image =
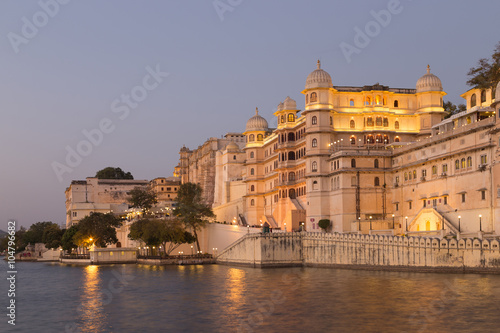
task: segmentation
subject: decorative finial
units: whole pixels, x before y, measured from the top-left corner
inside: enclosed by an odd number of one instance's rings
[[[427,74],[430,74],[430,66],[428,63],[427,68]]]
[[[320,60],[317,60],[317,69],[320,69],[321,68],[321,64]]]
[[[256,115],[258,115],[258,107],[256,107],[256,111],[255,109],[256,112]]]

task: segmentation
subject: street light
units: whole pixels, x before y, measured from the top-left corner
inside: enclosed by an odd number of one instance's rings
[[[249,234],[249,230],[250,226],[248,224],[247,226],[247,234]]]
[[[460,234],[461,231],[461,216],[458,216],[458,230]]]
[[[194,253],[194,249],[193,245],[191,245],[191,250],[193,256]]]
[[[358,231],[361,231],[361,217],[358,217]]]
[[[394,225],[395,223],[394,218],[395,220],[395,214],[392,214],[392,218],[393,222],[392,225],[392,229],[394,229]]]
[[[286,233],[287,231],[286,226],[286,222],[284,223],[285,231]]]
[[[372,230],[372,216],[369,216],[370,224],[370,230]]]
[[[479,218],[480,232],[482,232],[482,216],[483,215],[479,214]]]
[[[406,216],[405,219],[405,224],[406,232],[408,232],[408,216]]]

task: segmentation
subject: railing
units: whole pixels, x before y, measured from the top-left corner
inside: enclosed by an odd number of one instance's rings
[[[90,254],[63,254],[59,257],[62,259],[90,259]]]
[[[184,255],[167,255],[163,254],[161,255],[138,255],[137,258],[140,259],[184,259],[212,259],[214,255],[210,254],[204,254]]]

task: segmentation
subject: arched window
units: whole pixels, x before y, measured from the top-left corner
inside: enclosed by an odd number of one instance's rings
[[[354,120],[350,120],[350,129],[355,129],[355,121]]]
[[[255,141],[255,137],[254,134],[250,134],[249,137],[249,142],[251,142]]]
[[[288,155],[288,160],[295,160],[295,152],[289,152]]]
[[[317,181],[313,181],[313,182],[312,186],[313,190],[317,190],[318,188],[318,182]]]
[[[473,94],[471,97],[471,108],[476,106],[477,103],[476,98],[476,94]]]
[[[236,155],[234,155],[233,158],[233,160],[236,160]]]
[[[258,134],[257,137],[257,141],[263,141],[263,135],[262,134]]]
[[[462,170],[464,168],[466,168],[466,162],[465,158],[462,158],[461,161],[461,166]]]
[[[371,126],[370,127],[374,125],[373,120],[373,118],[372,117],[368,117],[367,120],[367,126]]]
[[[400,128],[400,126],[399,121],[395,121],[395,128],[396,130]]]
[[[374,168],[379,168],[379,161],[380,160],[376,159],[374,161]]]
[[[291,132],[289,133],[288,134],[288,141],[295,141],[295,134]]]
[[[375,177],[374,180],[374,186],[380,186],[380,182],[379,177]]]
[[[388,127],[389,126],[389,122],[387,117],[384,117],[383,120],[383,125],[384,127]]]
[[[467,159],[467,168],[473,167],[472,166],[472,158],[469,156]]]
[[[417,177],[417,171],[415,170],[413,170],[413,179],[416,179]]]
[[[353,145],[357,144],[356,143],[356,137],[355,136],[351,136],[350,139],[350,143]]]
[[[317,102],[317,94],[318,93],[314,92],[312,93],[311,94],[310,100],[312,104],[312,102]]]
[[[250,175],[253,175],[251,176],[255,175],[255,171],[254,168],[251,168],[250,173]]]
[[[383,135],[380,134],[376,135],[376,143],[382,143],[382,136]]]
[[[467,124],[471,124],[472,120],[470,116],[469,115],[466,119]]]
[[[375,141],[373,135],[368,135],[366,141],[368,144],[373,144]]]
[[[309,102],[309,96],[310,95],[306,94],[306,104],[310,103]]]
[[[458,159],[455,161],[455,170],[459,170],[460,168],[460,163]]]
[[[284,123],[285,121],[284,115],[281,115],[280,119],[281,117],[281,123]]]
[[[382,126],[383,122],[382,121],[382,117],[376,117],[376,126]]]
[[[354,100],[352,99],[350,99],[349,106],[354,107]]]
[[[255,155],[254,152],[250,152],[250,158],[254,158]]]
[[[405,171],[404,176],[405,181],[409,180],[408,179],[408,175]]]
[[[387,135],[384,135],[384,139],[383,140],[384,144],[388,144],[389,143],[389,139]]]
[[[351,159],[351,167],[354,168],[356,167],[356,160],[355,159]]]
[[[313,139],[312,141],[312,145],[313,149],[315,147],[317,147],[317,139]]]
[[[294,172],[290,172],[288,176],[288,180],[291,181],[295,181],[295,174]]]
[[[311,171],[313,172],[317,172],[317,162],[315,161],[313,161],[311,165]]]
[[[317,117],[315,116],[314,115],[311,119],[311,123],[312,125],[316,125],[317,123]]]
[[[486,101],[486,92],[487,91],[483,90],[481,92],[481,103],[487,102]]]
[[[395,141],[394,139],[395,142],[400,142],[400,138],[399,137],[395,137]]]
[[[253,185],[251,185],[251,190],[250,188],[251,192],[253,192],[255,191],[255,186]]]
[[[253,206],[255,206],[255,200],[253,199],[251,199],[250,205]]]
[[[288,122],[293,122],[295,121],[295,117],[294,114],[288,114]]]
[[[399,103],[398,100],[395,100],[394,103],[394,107],[397,108],[399,107]]]
[[[438,169],[436,165],[432,166],[432,173],[433,175],[437,175],[437,171]]]
[[[377,95],[375,101],[376,99],[376,103],[377,105],[381,104],[382,100],[381,96],[379,95]]]
[[[371,105],[371,98],[370,97],[366,97],[365,101],[365,105]]]

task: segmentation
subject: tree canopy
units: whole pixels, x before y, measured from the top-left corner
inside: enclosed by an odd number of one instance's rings
[[[128,193],[130,196],[128,200],[131,206],[135,208],[140,208],[145,214],[147,210],[151,209],[153,205],[157,203],[157,198],[155,193],[148,189],[143,189],[139,187],[136,187]]]
[[[466,105],[464,104],[459,104],[458,106],[449,101],[445,102],[444,101],[443,106],[444,110],[448,112],[448,113],[445,118],[449,118],[451,116],[455,114],[466,110]]]
[[[467,74],[469,78],[467,82],[468,85],[474,88],[485,89],[491,88],[494,95],[495,91],[495,87],[500,80],[500,41],[496,46],[492,55],[490,59],[484,58],[479,59],[476,67],[472,67]]]
[[[180,187],[177,193],[177,206],[174,210],[174,215],[178,217],[178,220],[191,229],[196,239],[196,244],[199,251],[200,249],[197,231],[200,230],[209,221],[207,219],[215,216],[210,206],[203,203],[201,186],[193,183],[183,183]]]
[[[121,226],[121,220],[110,213],[105,214],[94,212],[80,220],[77,226],[77,231],[72,238],[75,244],[79,246],[89,246],[94,244],[98,247],[107,247],[107,245],[117,243],[116,230],[117,227]]]
[[[61,242],[61,247],[65,250],[70,252],[75,248],[78,246],[74,241],[73,239],[75,235],[78,231],[78,225],[74,225],[67,229],[66,229],[62,237]]]
[[[99,179],[134,179],[131,173],[129,172],[124,172],[121,168],[117,167],[118,168],[111,167],[107,167],[101,170],[100,170],[96,173],[95,177]]]

